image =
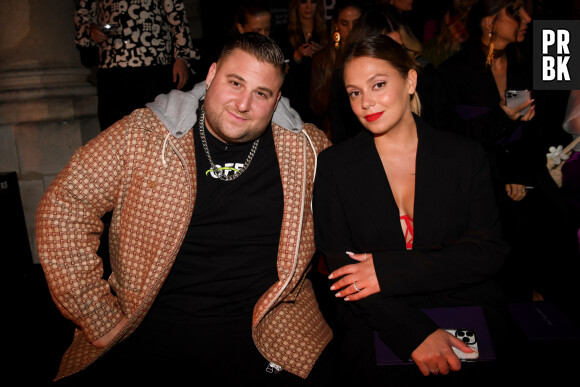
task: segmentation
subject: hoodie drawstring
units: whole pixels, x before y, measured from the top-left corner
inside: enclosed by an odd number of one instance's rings
[[[163,143],[162,155],[161,155],[163,166],[167,165],[167,163],[164,156],[165,154],[166,146],[170,136],[171,136],[171,133],[168,133]]]
[[[302,132],[306,137],[312,150],[314,154],[314,170],[312,182],[314,183],[316,177],[317,165],[317,157],[318,155],[310,137],[309,136],[304,129]],[[312,204],[312,199],[310,203],[311,209],[311,211],[313,211]]]

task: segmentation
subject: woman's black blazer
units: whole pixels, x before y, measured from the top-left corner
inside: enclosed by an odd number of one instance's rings
[[[319,155],[313,202],[316,244],[332,270],[353,262],[344,251],[373,253],[375,267],[379,281],[381,292],[359,301],[349,302],[349,313],[365,322],[372,329],[377,331],[394,352],[404,359],[437,327],[419,308],[456,305],[482,305],[488,297],[494,298],[495,287],[486,286],[502,265],[508,248],[500,238],[498,215],[485,153],[479,143],[467,138],[431,128],[419,118],[415,117],[418,134],[414,212],[414,241],[412,250],[407,250],[400,222],[399,212],[371,134],[366,130],[346,141],[328,148]]]

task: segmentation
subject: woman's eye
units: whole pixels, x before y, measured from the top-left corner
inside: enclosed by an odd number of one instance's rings
[[[382,82],[377,82],[374,86],[375,89],[379,89],[383,88],[386,84],[386,82],[384,81],[380,81]]]
[[[356,97],[360,95],[360,92],[358,91],[352,91],[348,93],[349,97],[352,98]]]

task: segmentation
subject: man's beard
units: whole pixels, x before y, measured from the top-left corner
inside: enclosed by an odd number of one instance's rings
[[[249,126],[237,130],[241,137],[232,138],[228,136],[224,130],[226,123],[223,122],[223,116],[228,113],[227,109],[222,109],[221,112],[217,112],[205,105],[205,117],[207,129],[216,137],[223,142],[231,144],[237,144],[250,142],[261,136],[264,132],[267,125],[262,128],[257,128]],[[232,113],[244,118],[249,118],[246,113],[242,113],[235,109]]]

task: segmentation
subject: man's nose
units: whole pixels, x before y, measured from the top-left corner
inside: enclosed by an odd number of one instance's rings
[[[241,112],[245,112],[250,110],[251,106],[251,101],[252,93],[247,91],[244,91],[239,94],[237,99],[236,100],[236,105],[237,109]]]

